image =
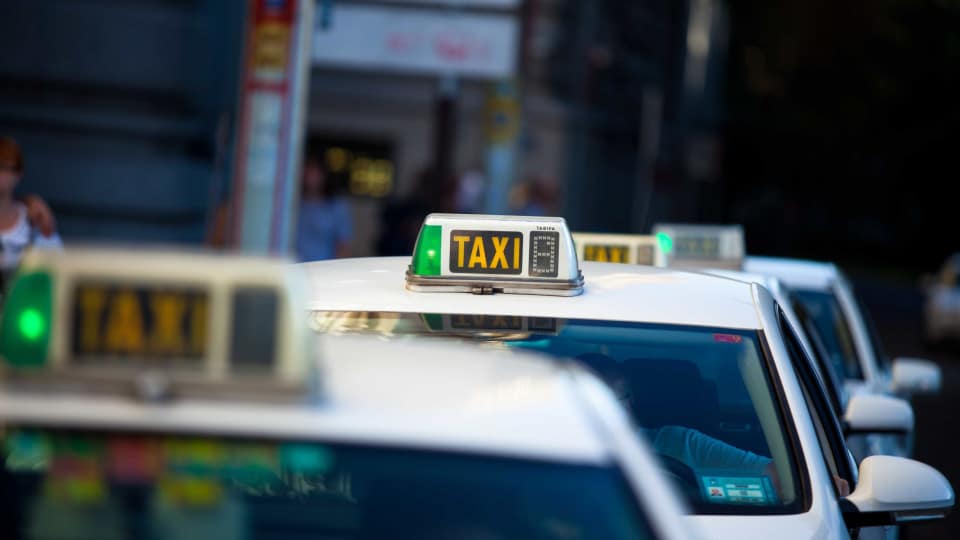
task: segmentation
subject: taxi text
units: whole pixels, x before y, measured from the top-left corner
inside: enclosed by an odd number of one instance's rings
[[[522,256],[523,236],[521,232],[498,231],[475,231],[453,230],[450,235],[450,271],[456,273],[517,274],[522,273]]]
[[[148,288],[84,285],[77,288],[74,309],[74,353],[82,355],[131,355],[185,357],[201,356],[205,351],[207,339],[208,301],[205,293],[193,290],[152,290]]]

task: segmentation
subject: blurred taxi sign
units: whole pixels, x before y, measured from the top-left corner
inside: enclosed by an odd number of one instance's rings
[[[148,373],[159,373],[173,385],[247,385],[258,390],[270,384],[304,386],[309,365],[304,352],[308,331],[294,301],[303,294],[297,267],[282,259],[206,253],[131,249],[89,248],[54,252],[32,251],[25,256],[12,282],[0,323],[0,364],[8,373],[43,380],[117,382]]]
[[[665,256],[667,267],[696,269],[703,268],[718,268],[741,269],[745,251],[744,233],[741,225],[710,225],[661,223],[654,226],[653,232]]]
[[[562,322],[557,318],[507,315],[467,314],[421,314],[421,318],[431,332],[454,333],[460,334],[465,333],[471,334],[478,333],[502,333],[547,334],[556,335],[559,331]]]
[[[206,355],[208,346],[208,315],[209,293],[203,289],[136,284],[117,286],[106,283],[78,282],[74,289],[71,354],[75,358],[113,356],[153,358],[168,357],[194,361],[201,360]]]
[[[574,232],[573,236],[579,259],[586,261],[621,263],[665,267],[665,261],[663,253],[655,236],[649,235],[610,234],[592,233],[580,233]]]
[[[420,232],[406,279],[408,289],[423,292],[469,292],[477,294],[506,293],[570,296],[582,293],[583,280],[572,238],[564,218],[453,214],[431,214],[426,218]]]

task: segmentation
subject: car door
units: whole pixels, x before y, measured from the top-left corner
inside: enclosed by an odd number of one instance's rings
[[[834,479],[834,488],[838,506],[841,498],[855,489],[857,482],[857,467],[854,458],[845,441],[840,421],[835,413],[824,385],[824,381],[816,362],[804,353],[795,329],[787,321],[787,317],[780,311],[781,329],[788,349],[793,367],[796,372],[812,422],[815,427],[823,456],[829,471]],[[871,539],[881,539],[895,537],[896,532],[893,528],[877,527],[850,530],[850,538]],[[843,492],[844,486],[847,491]]]

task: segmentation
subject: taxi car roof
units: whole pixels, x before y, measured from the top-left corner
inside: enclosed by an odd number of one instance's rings
[[[832,286],[834,282],[840,278],[840,271],[833,263],[800,259],[750,256],[744,259],[743,267],[746,272],[775,276],[791,287],[823,290]]]
[[[768,275],[758,273],[739,270],[734,270],[722,268],[710,268],[702,271],[708,274],[749,283],[757,283],[763,285],[769,289],[769,285],[776,282],[778,278]]]
[[[580,263],[585,282],[583,295],[569,297],[558,297],[510,294],[476,295],[463,293],[413,292],[404,288],[404,277],[409,261],[405,256],[329,260],[302,264],[311,293],[307,307],[315,311],[378,311],[508,315],[672,324],[747,329],[757,329],[761,326],[751,285],[745,282],[697,273],[645,266],[589,262]]]
[[[606,463],[610,455],[589,411],[582,406],[573,374],[578,368],[539,358],[535,354],[505,351],[487,351],[461,343],[386,343],[369,337],[325,337],[317,354],[322,376],[323,398],[315,403],[286,404],[212,400],[176,400],[160,404],[145,403],[123,395],[54,394],[50,392],[0,389],[0,426],[6,423],[32,426],[245,437],[296,439],[470,452],[582,463]]]

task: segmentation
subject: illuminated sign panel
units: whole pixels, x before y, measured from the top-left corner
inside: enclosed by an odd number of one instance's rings
[[[586,261],[618,263],[652,266],[664,266],[665,262],[661,248],[655,237],[648,235],[615,234],[607,233],[584,233],[578,232],[573,234],[579,258]]]
[[[582,292],[583,280],[572,238],[563,218],[464,214],[431,214],[424,220],[407,275],[407,288],[423,292],[470,292],[485,294],[496,292],[569,296]]]
[[[453,230],[450,236],[450,271],[454,273],[505,274],[520,274],[522,270],[522,258],[523,236],[520,232],[502,231],[479,231]]]
[[[116,286],[82,283],[75,288],[73,310],[73,329],[72,352],[77,358],[104,357],[128,357],[202,360],[206,352],[208,323],[208,297],[204,290],[198,289],[149,287],[145,286]]]
[[[322,136],[310,137],[307,147],[309,153],[319,158],[327,176],[327,181],[337,188],[341,188],[352,196],[381,198],[393,193],[396,182],[396,174],[392,145],[385,141]]]
[[[727,268],[737,270],[742,268],[742,261],[745,254],[745,245],[743,229],[738,225],[711,225],[662,223],[655,225],[653,231],[664,250],[668,266],[676,268],[701,269],[706,268]]]

